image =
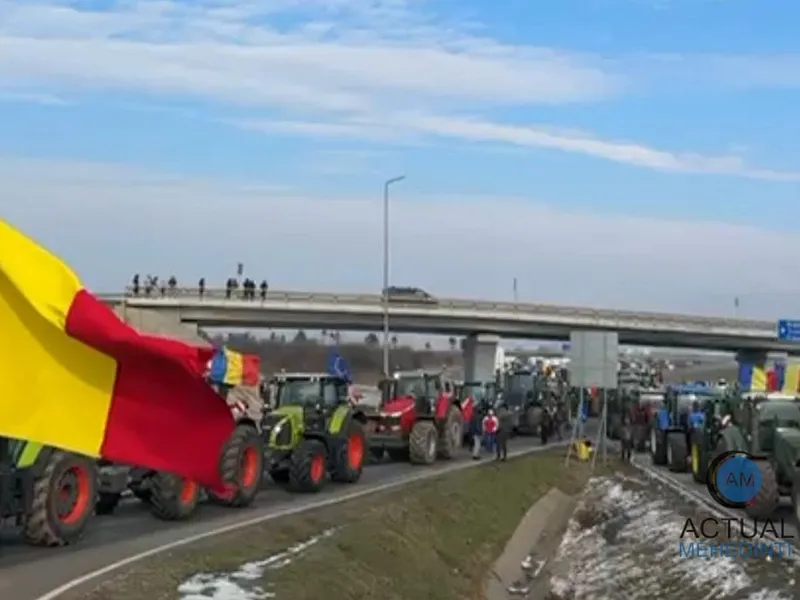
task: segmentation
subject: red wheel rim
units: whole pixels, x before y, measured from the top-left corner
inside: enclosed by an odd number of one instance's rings
[[[246,446],[242,455],[241,467],[242,471],[241,481],[243,488],[250,488],[255,485],[258,479],[260,462],[258,452],[253,446]]]
[[[356,470],[362,467],[364,456],[364,441],[361,435],[357,434],[352,434],[347,441],[347,450],[348,464],[350,469]]]
[[[195,499],[199,492],[199,487],[197,483],[183,479],[179,500],[182,505],[190,505]]]
[[[72,466],[59,477],[57,490],[58,516],[61,523],[65,525],[73,525],[82,519],[86,514],[92,503],[91,484],[89,475],[85,468],[78,466]]]
[[[325,474],[325,460],[324,456],[320,454],[317,454],[312,457],[310,467],[310,478],[313,483],[317,483],[321,482]]]

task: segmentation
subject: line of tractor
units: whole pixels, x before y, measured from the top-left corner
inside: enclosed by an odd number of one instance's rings
[[[237,426],[222,455],[221,466],[224,481],[234,484],[234,495],[221,497],[179,476],[138,467],[95,460],[31,442],[0,437],[0,519],[17,527],[29,544],[58,547],[78,541],[95,515],[112,514],[124,496],[131,495],[145,503],[154,517],[163,520],[183,520],[192,516],[202,500],[233,508],[251,506],[264,484],[282,485],[297,493],[317,493],[330,484],[357,484],[369,459],[411,462],[422,466],[454,458],[469,440],[470,423],[502,399],[514,416],[515,431],[521,435],[537,433],[546,395],[531,371],[511,372],[487,381],[458,382],[448,377],[445,370],[397,372],[380,383],[382,398],[379,406],[364,405],[352,397],[349,375],[335,369],[318,373],[278,373],[263,385],[249,386],[211,382],[230,407]]]
[[[634,447],[638,452],[649,451],[653,465],[666,467],[673,473],[691,473],[694,482],[705,485],[709,476],[709,466],[717,455],[730,451],[746,452],[756,461],[760,472],[760,485],[756,497],[749,502],[745,510],[750,517],[767,518],[778,508],[781,497],[790,497],[795,516],[800,519],[800,396],[771,392],[742,392],[735,386],[721,386],[689,384],[669,386],[662,390],[641,390],[624,392],[618,396],[619,400],[609,407],[608,428],[610,437],[619,438],[623,414],[628,415]]]

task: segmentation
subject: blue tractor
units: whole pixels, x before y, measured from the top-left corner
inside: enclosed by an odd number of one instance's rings
[[[705,413],[702,407],[710,396],[718,394],[716,390],[705,385],[695,383],[669,386],[666,391],[662,406],[656,412],[651,431],[650,448],[653,464],[658,465],[666,465],[672,472],[687,472],[688,466],[689,450],[692,446],[692,435],[694,431],[702,429],[705,419]]]

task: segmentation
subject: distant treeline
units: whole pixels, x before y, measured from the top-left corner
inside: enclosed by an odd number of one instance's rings
[[[369,333],[362,342],[341,342],[338,333],[323,332],[314,337],[301,330],[292,337],[273,333],[267,338],[258,338],[247,333],[213,337],[213,342],[224,344],[230,349],[243,353],[260,355],[263,373],[270,374],[284,369],[288,371],[317,372],[326,370],[329,353],[333,347],[346,359],[354,379],[362,384],[377,383],[381,376],[383,361],[381,344],[377,334]],[[391,342],[390,364],[392,369],[404,369],[454,367],[462,365],[462,358],[456,338],[450,338],[450,350],[436,352],[427,344],[425,350],[415,350],[411,347],[399,345],[397,337],[392,337]]]

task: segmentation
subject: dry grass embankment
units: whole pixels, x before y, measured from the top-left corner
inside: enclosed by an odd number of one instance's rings
[[[211,594],[212,586],[191,598],[267,598],[267,589],[279,600],[331,599],[342,600],[465,600],[482,598],[487,575],[528,508],[553,486],[570,495],[578,493],[590,475],[588,465],[573,462],[568,471],[563,467],[564,449],[461,471],[399,489],[225,535],[153,559],[107,581],[82,598],[88,600],[171,600],[189,596],[178,592],[179,584],[195,573],[219,574],[233,585],[248,591],[243,595]],[[242,571],[241,565],[264,559],[333,528],[340,528],[279,567]]]

